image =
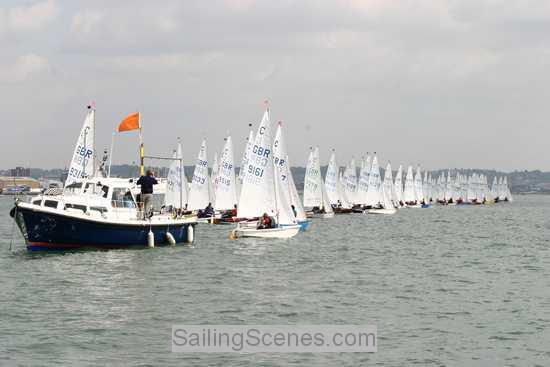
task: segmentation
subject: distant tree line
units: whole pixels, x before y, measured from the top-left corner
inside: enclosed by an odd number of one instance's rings
[[[543,172],[539,170],[529,171],[516,171],[509,173],[486,169],[451,169],[450,171],[453,178],[457,171],[463,174],[470,175],[475,172],[486,175],[490,186],[494,177],[507,176],[509,185],[513,193],[546,193],[550,194],[550,172]],[[61,180],[62,182],[66,173],[66,169],[50,169],[30,168],[31,177],[38,179],[43,178]],[[140,174],[138,165],[123,164],[111,166],[111,177],[136,177]],[[292,167],[291,169],[298,189],[303,189],[303,185],[305,174],[305,167]],[[152,166],[147,168],[151,169],[160,177],[166,177],[168,173],[168,167],[162,167]],[[185,166],[184,170],[188,180],[191,180],[195,166]],[[441,173],[447,173],[450,169],[443,169],[430,171],[435,178],[439,177]],[[0,176],[10,176],[10,169],[6,170],[0,170]],[[321,168],[323,178],[326,172],[327,166]],[[384,169],[381,167],[381,175],[384,176]],[[395,178],[396,171],[392,174]]]

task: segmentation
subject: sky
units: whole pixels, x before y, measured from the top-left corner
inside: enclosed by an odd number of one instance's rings
[[[67,167],[90,101],[96,103],[97,149],[109,148],[112,133],[124,115],[141,111],[146,154],[169,156],[181,136],[186,164],[193,165],[202,139],[207,138],[209,155],[222,149],[224,136],[231,135],[235,145],[235,161],[240,162],[250,122],[256,129],[262,116],[265,100],[269,100],[273,122],[282,121],[291,165],[305,166],[310,146],[320,147],[322,165],[327,163],[331,149],[335,149],[340,165],[376,151],[382,165],[390,159],[393,166],[419,164],[428,169],[448,168],[527,169],[550,170],[548,151],[550,100],[550,1],[528,0],[339,0],[265,1],[243,0],[184,1],[112,0],[78,1],[60,0],[0,1],[0,169],[20,165],[45,168]],[[115,135],[113,163],[130,163],[138,159],[137,134],[129,132]]]

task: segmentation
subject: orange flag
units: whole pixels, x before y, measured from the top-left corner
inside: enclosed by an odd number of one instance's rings
[[[119,124],[118,128],[118,132],[122,132],[136,130],[140,128],[140,123],[139,112],[130,115],[123,119],[121,123]]]

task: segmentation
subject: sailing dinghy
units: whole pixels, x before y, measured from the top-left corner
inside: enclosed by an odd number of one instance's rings
[[[273,144],[273,156],[275,167],[275,175],[278,175],[281,183],[280,190],[286,201],[290,202],[293,213],[297,222],[301,227],[302,232],[308,227],[310,222],[307,217],[296,188],[291,171],[282,130],[282,123],[279,121]]]
[[[195,212],[205,209],[210,204],[214,201],[213,184],[212,186],[210,176],[208,169],[207,149],[206,140],[203,140],[200,148],[195,166],[189,195],[188,210]],[[198,219],[199,223],[207,223],[213,221],[213,216],[209,218],[202,218]]]
[[[389,163],[386,169],[384,183],[381,184],[380,171],[376,154],[373,159],[369,180],[369,183],[367,195],[367,205],[372,207],[365,212],[369,214],[395,214],[397,210],[395,209],[391,200],[391,192],[393,184],[392,178],[391,167]]]
[[[290,204],[282,193],[282,183],[279,175],[275,175],[275,166],[273,157],[271,133],[272,128],[268,109],[267,107],[255,137],[254,144],[250,152],[249,160],[245,170],[243,184],[238,206],[239,216],[254,220],[266,214],[275,219],[274,227],[265,229],[245,224],[249,222],[239,222],[237,226],[231,233],[230,238],[248,237],[267,238],[290,238],[299,233],[301,227],[297,223]]]
[[[304,184],[304,208],[311,208],[309,211],[308,216],[318,218],[330,218],[334,217],[334,212],[330,203],[326,190],[325,185],[322,179],[321,174],[319,158],[319,150],[317,146],[314,150],[310,150]]]

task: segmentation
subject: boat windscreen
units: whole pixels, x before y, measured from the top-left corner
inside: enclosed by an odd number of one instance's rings
[[[131,191],[126,188],[114,188],[112,196],[112,206],[116,208],[137,208]]]

